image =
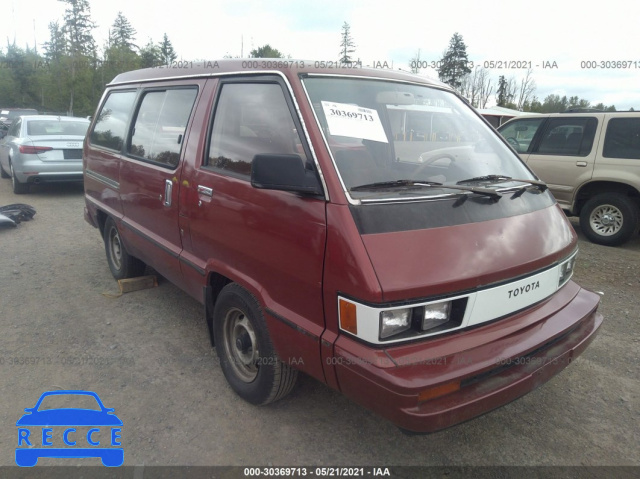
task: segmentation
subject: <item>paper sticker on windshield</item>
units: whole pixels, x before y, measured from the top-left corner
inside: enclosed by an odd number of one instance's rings
[[[333,135],[350,137],[388,143],[388,140],[377,112],[376,110],[348,104],[321,101],[327,122],[330,134]]]

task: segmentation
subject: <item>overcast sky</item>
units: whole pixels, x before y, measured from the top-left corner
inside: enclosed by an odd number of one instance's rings
[[[599,3],[540,0],[535,2],[458,0],[438,2],[393,2],[386,0],[328,0],[313,2],[305,0],[222,0],[207,2],[192,0],[165,3],[116,0],[103,1],[89,0],[92,18],[97,25],[94,35],[100,48],[104,46],[110,26],[120,10],[137,31],[137,44],[143,46],[151,39],[157,43],[166,32],[178,55],[186,60],[219,59],[225,55],[248,56],[250,50],[268,43],[291,58],[317,60],[335,60],[339,58],[340,33],[344,21],[349,22],[356,47],[355,55],[367,66],[377,62],[407,70],[411,59],[420,48],[423,61],[436,61],[440,59],[454,32],[461,33],[470,59],[477,67],[494,60],[531,64],[537,87],[535,94],[541,101],[549,94],[579,96],[593,103],[614,104],[618,110],[633,108],[640,111],[640,2],[615,0]],[[3,45],[14,40],[22,47],[36,43],[40,52],[49,35],[47,24],[57,20],[62,23],[65,4],[56,0],[8,0],[3,7]],[[495,69],[491,70],[494,85],[499,75],[522,77],[526,69]],[[585,62],[605,62],[602,68],[586,68]],[[627,61],[627,68],[613,68],[612,62]],[[435,69],[422,69],[421,74],[437,77]],[[542,68],[555,62],[558,68]]]

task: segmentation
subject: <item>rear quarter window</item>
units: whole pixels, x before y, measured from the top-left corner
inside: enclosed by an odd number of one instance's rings
[[[640,118],[616,118],[609,121],[607,128],[603,152],[603,157],[615,158],[640,159]]]
[[[550,120],[541,140],[536,153],[546,155],[569,156],[587,156],[591,151],[593,145],[597,122],[596,118],[574,117],[567,117],[565,118],[555,118]]]
[[[117,151],[122,149],[123,144],[126,133],[126,128],[136,96],[136,91],[111,92],[99,112],[93,129],[90,136],[90,140],[91,144]]]

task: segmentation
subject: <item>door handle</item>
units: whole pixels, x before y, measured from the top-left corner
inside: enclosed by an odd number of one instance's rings
[[[167,207],[171,206],[172,200],[172,187],[173,185],[172,180],[167,179],[165,182],[165,189],[164,196],[165,196],[164,200],[163,205]]]
[[[587,162],[585,161],[577,161],[576,164],[576,166],[581,167],[585,167],[587,166]]]
[[[212,197],[213,195],[213,189],[205,186],[199,185],[198,184],[197,190],[198,194],[202,194],[206,196]]]

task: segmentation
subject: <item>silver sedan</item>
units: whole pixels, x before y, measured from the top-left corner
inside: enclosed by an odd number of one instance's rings
[[[85,118],[42,115],[31,115],[17,117],[9,128],[6,136],[0,142],[0,175],[4,178],[11,178],[14,193],[18,194],[27,193],[31,184],[51,182],[82,181],[82,153],[83,141],[90,122]]]

